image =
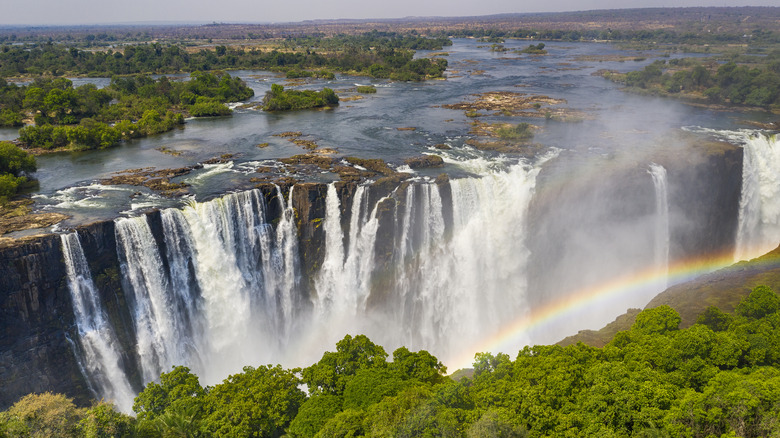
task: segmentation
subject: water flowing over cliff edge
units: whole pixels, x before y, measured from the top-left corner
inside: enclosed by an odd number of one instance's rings
[[[5,405],[32,390],[55,390],[85,400],[92,396],[114,400],[127,411],[135,391],[173,365],[186,364],[210,384],[248,364],[277,363],[300,366],[312,362],[346,333],[364,333],[387,348],[429,349],[450,367],[475,348],[499,348],[486,341],[500,336],[509,340],[499,347],[508,353],[528,343],[551,342],[584,327],[599,326],[630,307],[642,306],[667,285],[669,267],[682,260],[734,253],[744,239],[745,218],[767,210],[751,229],[772,230],[771,202],[745,202],[749,178],[768,184],[754,157],[743,166],[742,155],[776,150],[776,138],[731,132],[743,148],[727,148],[692,161],[658,160],[641,162],[578,178],[569,178],[566,153],[552,152],[530,161],[444,158],[466,177],[417,178],[394,184],[305,183],[288,186],[266,185],[207,201],[79,227],[60,236],[50,235],[23,242],[0,250],[3,324],[0,340]],[[539,320],[538,312],[620,274],[652,270],[654,280],[628,294],[617,295],[594,307],[585,301],[574,318]],[[509,336],[506,328],[522,320],[539,321]],[[753,143],[768,144],[755,153]],[[767,241],[776,237],[761,230]]]

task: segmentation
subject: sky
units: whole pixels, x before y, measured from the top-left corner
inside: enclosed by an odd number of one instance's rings
[[[48,25],[105,24],[151,22],[232,22],[249,23],[292,22],[315,19],[360,18],[399,18],[413,16],[469,16],[505,13],[550,12],[627,8],[703,6],[778,6],[778,0],[494,0],[285,0],[279,1],[253,0],[137,0],[120,2],[115,0],[0,0],[0,25]]]

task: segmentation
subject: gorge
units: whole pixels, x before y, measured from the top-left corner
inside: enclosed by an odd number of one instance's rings
[[[564,211],[579,208],[572,201],[555,209],[545,202],[546,165],[558,158],[552,153],[530,162],[500,166],[475,159],[457,164],[476,176],[460,178],[417,179],[389,187],[343,183],[306,183],[282,187],[270,184],[180,208],[169,208],[134,217],[98,222],[58,235],[48,235],[2,250],[3,271],[4,354],[3,381],[7,382],[4,403],[9,403],[37,382],[41,390],[52,388],[81,398],[98,397],[115,400],[122,410],[129,410],[135,390],[173,365],[187,364],[207,381],[217,381],[247,363],[304,363],[322,353],[316,348],[348,333],[364,333],[387,344],[429,349],[450,364],[467,348],[498,333],[506,324],[529,316],[550,301],[576,292],[562,277],[573,264],[594,270],[614,268],[614,260],[589,260],[604,249],[577,246],[576,237],[557,239],[570,224]],[[740,160],[741,151],[761,159],[776,147],[776,139],[743,134],[744,146],[704,161],[696,168],[663,167],[657,164],[616,175],[608,187],[588,186],[587,193],[606,189],[624,212],[613,238],[602,243],[613,252],[644,254],[645,265],[656,265],[659,281],[667,281],[663,271],[680,259],[709,256],[718,245],[725,249],[741,242],[735,218],[766,217],[776,208],[767,197],[760,203],[745,203],[723,180],[754,178],[759,187],[766,179]],[[721,212],[711,227],[690,236],[681,215],[704,222],[710,212],[682,201],[691,197]],[[534,262],[535,254],[553,253],[557,246],[584,252],[579,260],[561,260],[558,265]],[[621,297],[607,313],[642,304],[665,286],[657,284],[644,296]],[[698,192],[680,194],[689,172],[709,178]],[[514,349],[544,338],[532,330],[512,339]],[[757,234],[766,235],[776,224],[769,219],[752,224]],[[631,241],[625,240],[622,228],[644,230]],[[626,258],[623,270],[637,269],[636,261]],[[666,244],[683,240],[687,233],[688,247]],[[576,216],[583,227],[592,226],[586,217]]]
[[[3,383],[0,405],[8,406],[29,391],[64,392],[82,404],[95,397],[115,401],[120,409],[129,412],[134,394],[173,365],[187,365],[209,385],[246,366],[278,362],[290,367],[312,362],[346,333],[362,333],[391,350],[399,346],[431,351],[452,371],[468,365],[477,351],[514,352],[526,344],[554,342],[585,327],[596,328],[631,307],[642,307],[659,292],[691,277],[676,267],[696,260],[704,271],[762,254],[780,242],[777,188],[777,137],[758,131],[740,130],[710,112],[684,113],[678,108],[656,112],[657,101],[614,96],[614,86],[590,75],[595,65],[574,69],[554,65],[602,48],[579,45],[563,56],[564,44],[548,44],[549,59],[525,64],[478,49],[473,42],[457,42],[449,59],[472,74],[431,85],[379,83],[378,94],[393,92],[381,105],[358,100],[331,112],[306,113],[286,118],[240,111],[230,120],[193,122],[183,131],[88,157],[44,158],[39,201],[47,207],[70,209],[79,220],[39,237],[23,237],[0,248],[0,379]],[[446,120],[460,116],[437,105],[465,98],[471,92],[519,86],[554,95],[567,89],[570,107],[587,108],[598,95],[601,106],[593,118],[571,123],[551,121],[535,137],[545,145],[529,155],[509,156],[475,151],[465,142],[463,129]],[[247,184],[225,190],[221,184],[267,164],[270,155],[292,155],[277,138],[268,149],[258,150],[258,133],[286,132],[299,125],[308,127],[317,140],[344,153],[384,158],[408,178],[349,182],[317,169],[305,181]],[[185,180],[200,192],[182,200],[161,199],[140,189],[95,184],[94,176],[152,161],[162,166],[221,153],[225,143],[245,156],[207,167]],[[415,171],[394,163],[413,152],[441,156],[443,167]],[[162,142],[185,152],[184,158],[158,154]],[[642,277],[644,281],[623,281],[610,296],[603,292],[607,283]],[[267,83],[249,82],[260,96]],[[468,65],[476,57],[489,74]],[[102,209],[106,198],[119,204]],[[511,328],[527,320],[521,331]]]

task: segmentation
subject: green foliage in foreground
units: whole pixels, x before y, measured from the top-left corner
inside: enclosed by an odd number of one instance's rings
[[[14,196],[22,185],[28,181],[25,175],[36,171],[36,163],[35,158],[12,143],[8,142],[0,142],[0,204],[6,203],[8,199]]]
[[[307,368],[286,370],[278,366],[247,367],[214,387],[202,387],[194,374],[181,365],[161,375],[159,383],[151,383],[137,396],[134,408],[137,420],[118,413],[101,404],[88,409],[78,409],[64,396],[48,394],[26,396],[6,412],[0,413],[0,436],[286,437],[581,437],[780,437],[780,297],[767,287],[759,286],[738,305],[732,316],[710,307],[689,329],[679,329],[680,315],[667,305],[641,312],[630,330],[619,333],[604,349],[583,345],[525,347],[513,360],[506,354],[477,353],[472,377],[455,381],[445,376],[446,368],[426,351],[413,352],[403,347],[394,351],[390,362],[384,349],[364,336],[347,336],[336,344],[336,351],[324,353],[321,360]],[[304,383],[309,391],[308,397],[299,387]]]
[[[283,86],[277,84],[273,84],[270,91],[265,96],[263,102],[263,110],[268,111],[279,111],[296,110],[338,105],[339,99],[333,90],[329,88],[325,88],[321,91],[305,90],[293,90],[285,91]]]

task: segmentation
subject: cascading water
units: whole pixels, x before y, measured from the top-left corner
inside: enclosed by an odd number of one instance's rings
[[[61,241],[76,324],[79,336],[78,343],[80,347],[76,353],[80,366],[85,373],[92,390],[98,396],[114,402],[122,411],[129,411],[132,406],[135,394],[123,370],[116,335],[105,314],[97,291],[92,280],[89,268],[78,237],[76,233],[61,234]]]
[[[652,177],[654,185],[656,197],[656,214],[654,251],[656,266],[662,278],[661,290],[667,287],[667,280],[669,260],[670,237],[669,232],[669,213],[666,169],[662,166],[651,162],[648,172]]]
[[[140,359],[144,381],[151,381],[175,364],[189,363],[186,345],[178,341],[185,337],[180,322],[180,313],[176,307],[168,276],[164,269],[160,253],[146,218],[146,216],[117,220],[115,233],[125,289],[131,291],[132,311],[137,342],[137,353]]]
[[[525,299],[527,250],[524,245],[527,210],[534,191],[539,165],[516,164],[496,170],[487,161],[473,160],[456,164],[481,177],[457,179],[450,182],[451,206],[445,206],[440,185],[428,182],[411,184],[391,195],[396,200],[392,236],[378,236],[377,208],[383,201],[379,201],[372,207],[366,204],[368,188],[357,187],[351,211],[349,238],[344,249],[340,212],[335,186],[329,186],[324,224],[326,235],[326,256],[318,277],[316,302],[318,334],[312,344],[323,342],[329,346],[346,333],[366,333],[373,340],[389,348],[400,346],[428,349],[446,361],[462,347],[494,333],[510,320],[523,317],[528,311]],[[394,240],[388,265],[378,266],[373,252],[380,237]],[[446,210],[452,211],[451,229],[447,229]]]
[[[780,242],[780,146],[777,135],[768,135],[747,131],[738,133],[744,149],[743,164],[743,176],[735,259],[739,261],[759,256],[777,247]]]
[[[282,213],[275,231],[265,218],[265,200],[258,190],[236,193],[204,203],[195,203],[183,209],[166,209],[160,213],[165,245],[164,253],[157,247],[146,217],[116,220],[118,249],[126,285],[132,292],[139,355],[146,380],[151,380],[172,365],[187,364],[206,381],[216,381],[248,364],[271,360],[288,341],[299,308],[298,285],[297,237],[291,200],[285,205],[281,191],[277,188],[278,208]],[[258,343],[248,348],[248,339],[256,339]]]
[[[541,166],[553,153],[532,164],[479,159],[444,160],[473,176],[438,182],[418,178],[379,198],[371,186],[355,186],[353,196],[340,198],[336,184],[328,184],[323,218],[313,222],[324,231],[321,263],[303,283],[297,232],[299,219],[293,207],[294,186],[285,198],[278,186],[273,194],[252,190],[177,209],[161,210],[159,236],[155,236],[147,216],[116,220],[117,249],[137,342],[136,355],[146,382],[175,365],[187,365],[209,385],[244,366],[272,362],[297,366],[317,360],[324,346],[333,345],[347,333],[362,333],[391,350],[401,345],[430,351],[446,363],[462,353],[463,348],[495,335],[511,323],[527,318],[532,310],[527,296],[529,251],[526,246],[529,207]],[[657,211],[656,264],[668,264],[668,214],[664,168],[654,165],[649,168],[656,187]],[[508,350],[520,348],[531,340],[516,335]],[[267,215],[274,208],[273,222]]]

